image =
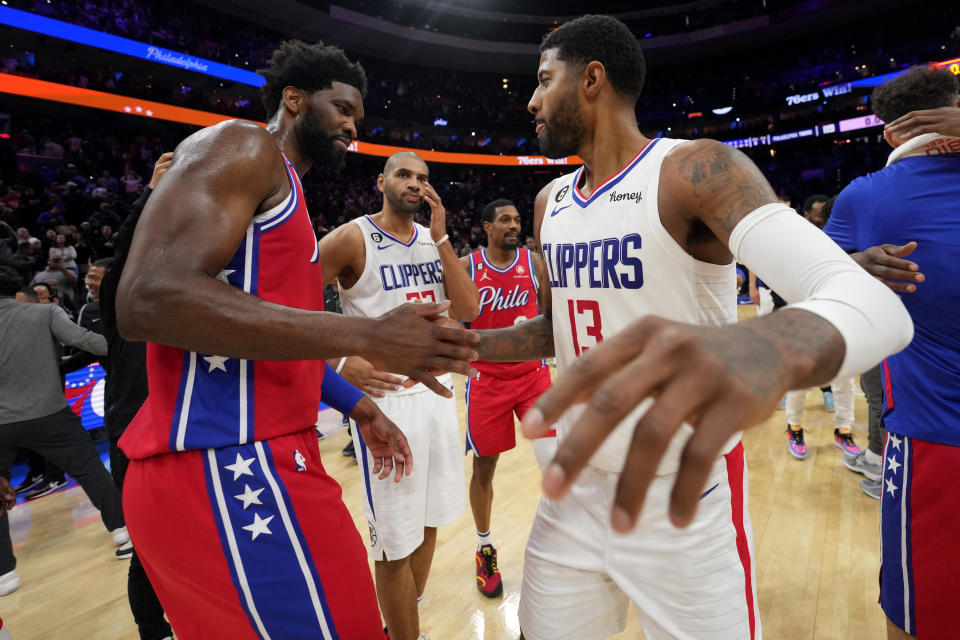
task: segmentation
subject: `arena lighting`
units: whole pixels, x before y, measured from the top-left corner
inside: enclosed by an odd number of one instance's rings
[[[234,118],[230,116],[174,106],[166,104],[8,74],[0,74],[0,92],[143,117],[158,119],[203,127],[209,126]],[[550,159],[543,156],[514,156],[487,154],[441,152],[354,141],[349,147],[350,151],[370,156],[387,157],[399,151],[413,151],[426,161],[433,162],[469,165],[527,166],[531,167],[578,165],[583,162],[576,156],[557,159]]]
[[[4,6],[0,6],[0,23],[10,26],[98,48],[176,67],[256,87],[262,86],[265,80],[254,72],[193,56],[176,51],[121,37]]]
[[[726,107],[712,109],[712,113],[716,115],[725,115],[731,112],[733,108],[731,105]]]

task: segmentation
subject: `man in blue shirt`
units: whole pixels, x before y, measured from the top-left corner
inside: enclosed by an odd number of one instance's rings
[[[956,637],[953,608],[958,592],[956,577],[960,571],[960,554],[955,553],[955,537],[960,528],[960,491],[956,482],[960,465],[960,287],[957,283],[957,268],[960,255],[960,138],[933,132],[911,135],[917,128],[897,126],[886,128],[884,136],[894,150],[884,169],[853,181],[839,196],[825,231],[844,248],[883,254],[889,266],[876,266],[870,271],[885,278],[906,278],[892,287],[907,294],[902,299],[915,324],[915,336],[909,347],[883,362],[884,421],[888,434],[883,461],[881,605],[888,618],[888,638],[921,638]],[[917,68],[874,90],[873,113],[892,125],[899,117],[917,124],[917,115],[905,118],[910,112],[960,106],[957,80],[949,70]],[[912,252],[911,258],[924,267],[923,276],[915,264],[900,259]]]

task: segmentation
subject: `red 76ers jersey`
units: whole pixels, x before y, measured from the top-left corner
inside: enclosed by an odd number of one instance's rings
[[[484,248],[469,255],[469,265],[471,276],[478,289],[480,310],[478,317],[471,324],[472,329],[492,329],[508,327],[524,320],[536,317],[539,313],[537,300],[538,286],[534,270],[532,253],[527,249],[518,247],[514,261],[503,270],[489,264]],[[543,361],[538,360],[520,363],[480,361],[472,363],[477,370],[504,379],[519,377],[542,366]]]

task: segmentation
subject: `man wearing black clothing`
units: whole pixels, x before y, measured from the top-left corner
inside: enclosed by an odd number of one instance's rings
[[[101,363],[107,374],[105,382],[104,409],[105,424],[110,444],[110,460],[114,481],[121,490],[129,461],[117,446],[117,442],[147,397],[146,344],[142,342],[129,342],[123,339],[117,330],[115,306],[117,288],[137,222],[150,194],[170,165],[174,154],[167,152],[158,159],[149,185],[132,205],[130,214],[120,227],[114,249],[114,256],[99,284],[99,295],[101,330],[108,342],[108,353]],[[138,626],[141,640],[161,640],[172,636],[171,627],[164,617],[163,609],[136,553],[133,553],[128,576],[128,598],[134,619]]]

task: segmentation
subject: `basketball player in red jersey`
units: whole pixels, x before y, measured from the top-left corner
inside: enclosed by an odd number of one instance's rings
[[[552,384],[549,368],[542,359],[516,363],[480,361],[473,364],[478,371],[477,378],[466,380],[467,425],[466,452],[474,452],[472,477],[470,484],[470,501],[477,530],[478,546],[475,559],[477,587],[482,594],[490,598],[501,596],[503,588],[490,526],[493,495],[493,478],[500,453],[513,449],[516,445],[514,415],[521,419],[534,402]],[[479,290],[480,314],[471,322],[471,329],[487,329],[508,327],[538,316],[538,295],[549,292],[544,263],[540,256],[520,246],[521,218],[516,206],[507,199],[498,199],[486,205],[480,215],[487,240],[486,247],[461,259]],[[552,456],[555,445],[555,431],[533,441],[536,458],[542,469]]]
[[[483,360],[529,360],[557,354],[558,378],[522,420],[525,436],[541,435],[556,421],[560,441],[554,461],[544,470],[543,494],[527,545],[519,611],[521,631],[527,640],[595,640],[622,632],[631,600],[648,638],[735,640],[761,638],[756,598],[744,455],[739,432],[767,418],[785,391],[864,371],[911,341],[913,325],[901,302],[820,231],[783,205],[753,163],[736,149],[712,140],[647,139],[638,128],[636,110],[646,68],[636,38],[623,23],[609,16],[583,16],[550,33],[542,43],[537,87],[529,103],[543,154],[555,158],[578,154],[584,166],[548,185],[536,198],[534,230],[548,270],[551,292],[542,316],[510,328],[482,331],[479,351]],[[777,313],[737,324],[735,262],[742,262],[793,304]]]
[[[408,375],[449,398],[452,393],[426,372],[445,369],[470,374],[475,336],[430,322],[446,305],[406,305],[378,318],[358,319],[323,312],[322,268],[299,177],[315,164],[340,167],[363,114],[364,71],[335,47],[291,41],[281,44],[261,73],[266,80],[262,90],[269,121],[266,129],[237,119],[201,130],[178,145],[170,169],[148,201],[137,228],[116,297],[118,328],[126,339],[146,341],[150,395],[119,443],[131,460],[123,495],[131,536],[177,636],[185,640],[213,638],[311,638],[367,640],[384,636],[362,541],[342,500],[340,486],[322,470],[314,427],[321,399],[354,419],[374,456],[374,472],[399,480],[413,462],[403,434],[371,402],[327,367],[323,359],[357,353],[380,367]]]

